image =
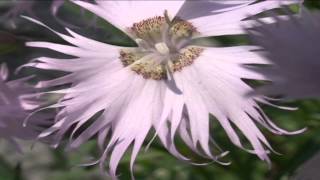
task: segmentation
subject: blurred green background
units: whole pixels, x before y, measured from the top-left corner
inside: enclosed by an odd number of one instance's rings
[[[261,161],[255,156],[242,151],[231,144],[222,128],[213,121],[212,126],[213,137],[224,150],[231,151],[225,160],[233,163],[227,167],[214,163],[204,166],[195,166],[181,162],[173,157],[156,140],[147,151],[142,150],[136,161],[135,170],[135,179],[156,180],[275,180],[300,179],[320,179],[320,174],[317,170],[320,166],[316,156],[320,151],[320,101],[314,100],[287,102],[285,105],[296,106],[299,110],[290,112],[268,107],[263,108],[275,123],[288,130],[294,130],[309,127],[305,133],[293,136],[277,136],[265,131],[264,132],[276,151],[283,155],[271,154],[272,166],[269,170],[267,163]],[[20,154],[14,150],[13,146],[3,140],[0,140],[0,180],[90,180],[109,179],[101,175],[97,166],[85,167],[77,167],[82,163],[88,162],[89,158],[98,156],[95,139],[89,142],[76,152],[65,152],[63,147],[52,149],[40,143],[35,144],[32,150],[31,143],[22,142],[24,154]],[[0,0],[0,62],[7,62],[12,72],[15,68],[44,53],[58,55],[50,51],[26,48],[24,42],[32,40],[41,40],[65,43],[51,32],[20,17],[6,14],[11,6],[11,1]],[[61,21],[72,23],[73,30],[90,37],[105,42],[130,46],[134,45],[128,38],[104,21],[81,9],[69,3],[65,3],[58,13],[59,20],[51,15],[49,9],[51,1],[39,1],[33,4],[33,14],[22,12],[23,14],[37,18],[59,31],[64,32]],[[213,44],[220,45],[247,44],[248,42],[244,36],[238,37],[222,37],[212,40]],[[46,73],[31,69],[27,69],[18,74],[11,73],[13,79],[30,74],[37,73],[40,80],[59,76],[57,72]],[[120,179],[130,179],[129,163],[131,154],[127,154],[123,159],[119,168]],[[202,161],[192,154],[178,139],[177,143],[181,151],[196,161]],[[316,0],[307,0],[305,4],[309,9],[320,9],[320,2]]]

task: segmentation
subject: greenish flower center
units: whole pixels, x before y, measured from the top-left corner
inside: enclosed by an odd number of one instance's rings
[[[132,49],[122,49],[120,52],[120,60],[125,67],[130,66],[130,69],[147,79],[162,80],[167,78],[168,71],[173,73],[181,70],[185,67],[190,65],[201,55],[203,48],[188,45],[188,44],[193,36],[198,33],[195,27],[189,22],[177,18],[171,21],[169,19],[165,11],[165,16],[159,16],[147,19],[137,23],[134,23],[132,27],[128,31],[135,40],[139,46],[139,47]]]

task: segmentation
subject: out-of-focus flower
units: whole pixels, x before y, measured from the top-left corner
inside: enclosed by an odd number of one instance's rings
[[[262,93],[268,95],[282,95],[289,99],[317,97],[320,97],[320,83],[319,79],[320,73],[320,12],[312,12],[312,13],[305,9],[303,9],[300,16],[292,16],[288,19],[274,17],[276,23],[272,24],[267,24],[257,20],[257,27],[247,29],[254,43],[262,47],[266,51],[265,56],[271,61],[273,65],[269,67],[263,67],[256,70],[260,72],[266,76],[272,83],[257,89],[257,93]]]
[[[300,166],[295,172],[291,178],[289,179],[295,180],[312,179],[315,177],[320,177],[320,173],[318,169],[318,168],[320,165],[320,153],[318,152],[319,153],[315,153],[315,155],[308,160],[307,160],[302,164]]]
[[[39,82],[38,87],[45,88],[72,83],[72,87],[50,92],[65,94],[61,101],[51,107],[61,107],[60,111],[55,120],[55,125],[42,133],[39,137],[56,136],[56,146],[71,129],[69,147],[77,148],[88,140],[96,135],[100,146],[104,151],[99,161],[102,168],[105,160],[109,160],[110,174],[115,177],[118,164],[121,158],[128,148],[132,145],[131,168],[140,149],[149,131],[153,128],[165,147],[177,158],[188,161],[189,159],[178,152],[174,142],[176,136],[180,136],[183,141],[195,152],[204,157],[216,161],[225,154],[213,155],[211,147],[215,145],[211,142],[210,123],[220,123],[233,143],[239,147],[255,154],[263,160],[270,161],[267,155],[271,146],[258,128],[256,124],[262,125],[275,134],[292,134],[274,125],[263,112],[258,103],[270,104],[264,97],[246,97],[246,93],[252,89],[242,79],[264,80],[264,77],[245,68],[243,64],[267,64],[265,60],[252,51],[257,48],[250,46],[220,47],[204,47],[193,44],[193,39],[200,37],[240,34],[244,33],[242,26],[253,22],[246,19],[248,14],[257,14],[267,10],[280,7],[279,1],[267,1],[259,2],[251,1],[211,1],[198,6],[192,6],[193,2],[185,1],[98,1],[94,4],[78,1],[73,2],[103,18],[125,32],[137,43],[138,47],[122,47],[103,43],[80,35],[68,29],[69,35],[58,33],[40,22],[30,18],[29,19],[50,29],[72,45],[65,45],[46,42],[30,42],[26,44],[31,47],[48,48],[75,58],[64,59],[41,57],[27,65],[41,69],[66,71],[71,74],[52,80]],[[252,145],[252,150],[246,149],[243,145],[235,129],[238,128]],[[301,1],[280,1],[285,5],[297,3]],[[194,11],[193,7],[202,8],[202,13]],[[217,120],[210,119],[209,113],[213,115]]]
[[[0,22],[9,22],[10,24],[13,28],[17,28],[16,25],[16,21],[18,17],[19,19],[21,15],[25,15],[33,17],[36,17],[35,8],[36,3],[42,3],[45,1],[33,0],[14,0],[10,1],[0,2],[0,5],[5,6],[9,6],[9,10],[0,17]],[[55,17],[57,21],[63,25],[70,27],[76,27],[70,24],[71,23],[66,22],[59,18],[57,14],[59,10],[63,5],[66,1],[67,0],[52,0],[50,8],[51,10],[51,14]],[[95,24],[95,19],[93,19],[91,23],[91,24]],[[83,1],[89,2],[91,0],[80,0]]]
[[[28,1],[22,0],[14,0],[12,1],[2,2],[2,4],[6,4],[12,7],[8,10],[8,11],[4,16],[4,18],[15,18],[19,16],[23,13],[27,13],[27,15],[32,16],[34,15],[32,8],[35,3],[35,1],[33,0]]]
[[[0,65],[0,137],[4,138],[8,140],[16,145],[15,141],[16,139],[31,140],[35,140],[40,133],[46,126],[44,125],[49,126],[50,121],[47,113],[41,113],[37,114],[32,117],[27,125],[24,125],[24,121],[29,115],[30,111],[31,111],[38,107],[40,101],[36,101],[30,93],[34,93],[34,88],[26,84],[26,82],[29,78],[20,79],[11,81],[7,81],[8,75],[8,70],[5,64]],[[16,147],[19,148],[19,146]]]
[[[33,11],[33,7],[35,3],[35,1],[33,0],[14,0],[12,1],[4,1],[0,3],[0,5],[4,5],[9,6],[9,10],[4,14],[0,17],[0,22],[5,23],[9,23],[12,28],[16,28],[16,23],[13,21],[22,14],[23,14],[34,17],[35,15]]]
[[[51,7],[51,11],[53,15],[56,15],[61,7],[62,7],[65,2],[65,0],[55,0],[54,2],[53,0]]]

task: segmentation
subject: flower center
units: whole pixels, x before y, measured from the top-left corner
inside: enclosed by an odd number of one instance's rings
[[[138,44],[138,47],[133,49],[122,49],[120,52],[120,60],[125,67],[130,66],[130,69],[147,79],[161,80],[167,78],[167,72],[173,72],[180,71],[185,67],[191,65],[200,55],[203,50],[203,48],[188,46],[188,44],[193,36],[198,33],[195,27],[190,23],[181,19],[177,18],[171,21],[165,11],[164,16],[159,16],[147,19],[137,23],[134,23],[132,27],[128,31]]]
[[[163,42],[155,44],[155,47],[158,52],[163,55],[168,55],[170,52],[170,50],[167,45]]]

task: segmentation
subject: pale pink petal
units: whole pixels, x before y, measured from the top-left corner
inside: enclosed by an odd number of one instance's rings
[[[158,16],[163,16],[166,9],[169,15],[173,18],[177,13],[183,4],[185,0],[173,1],[149,1],[145,0],[139,1],[130,1],[126,0],[120,1],[112,1],[96,0],[96,4],[87,3],[82,1],[72,1],[76,4],[98,15],[106,20],[118,28],[125,32],[129,28],[135,23],[137,23],[147,18]]]
[[[297,4],[301,3],[301,0],[281,0],[277,1],[271,0],[265,0],[267,1],[258,2],[250,5],[235,9],[234,10],[208,16],[201,17],[189,20],[192,23],[198,28],[197,30],[202,33],[196,37],[212,36],[229,35],[242,34],[246,34],[242,29],[243,26],[250,26],[253,22],[250,20],[244,20],[249,17],[260,13],[264,11],[279,8],[283,5],[288,5]],[[263,19],[267,22],[270,22],[270,19],[267,18]]]

